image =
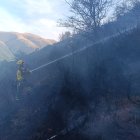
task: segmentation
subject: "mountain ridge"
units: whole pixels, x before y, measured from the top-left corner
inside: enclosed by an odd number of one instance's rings
[[[41,49],[49,45],[52,45],[57,42],[56,41],[52,39],[49,39],[43,38],[38,35],[37,35],[30,33],[24,33],[12,32],[8,32],[0,31],[0,40],[1,54],[0,52],[1,58],[0,56],[0,61],[5,60],[9,61],[17,56],[21,55],[22,54],[29,54],[39,49]],[[9,58],[10,55],[10,60]],[[3,55],[4,54],[6,55]]]

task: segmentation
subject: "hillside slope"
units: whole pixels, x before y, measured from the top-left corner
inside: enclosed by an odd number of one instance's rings
[[[23,101],[15,102],[14,97],[16,90],[16,84],[14,84],[14,80],[16,69],[16,65],[13,63],[3,63],[0,74],[0,78],[4,80],[0,84],[0,98],[1,96],[0,109],[0,130],[2,139],[10,140],[12,139],[19,140],[44,140],[56,134],[60,134],[55,140],[114,140],[118,139],[119,140],[140,140],[140,125],[139,121],[140,119],[139,102],[140,72],[139,74],[140,66],[140,47],[140,28],[136,28],[130,32],[127,32],[118,36],[107,40],[102,43],[91,45],[91,47],[72,56],[52,64],[31,74],[30,78],[30,82],[32,86],[32,92],[28,95],[24,95]],[[25,58],[27,64],[29,64],[31,69],[35,68],[62,55],[68,51],[71,51],[71,47],[78,46],[82,40],[77,41],[73,41],[70,47],[69,41],[57,44],[53,47],[48,47],[32,54]],[[87,40],[87,46],[89,43]],[[133,100],[129,98],[131,96]]]

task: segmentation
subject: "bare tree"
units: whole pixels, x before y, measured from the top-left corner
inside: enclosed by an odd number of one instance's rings
[[[118,19],[122,17],[124,18],[122,19],[127,21],[125,22],[131,21],[129,22],[136,20],[137,20],[138,23],[140,20],[139,21],[140,17],[139,19],[140,15],[140,0],[128,0],[127,1],[123,1],[123,2],[119,4],[121,5],[116,6],[114,16],[117,20]]]
[[[71,37],[72,36],[70,32],[68,31],[64,32],[66,33],[61,33],[59,36],[59,40],[62,41]]]
[[[60,23],[60,25],[74,29],[74,31],[83,31],[94,30],[98,28],[102,23],[103,19],[105,19],[105,18],[107,14],[107,10],[109,9],[112,0],[72,0],[69,2],[70,1],[65,1],[69,4],[72,14],[72,16],[69,16],[65,21],[61,20]]]
[[[125,2],[120,3],[122,4],[116,6],[114,15],[117,19],[118,18],[121,16],[122,16],[130,10],[130,9],[129,5]]]
[[[139,0],[126,0],[122,1],[119,5],[118,4],[115,8],[114,16],[117,18],[118,18],[125,15],[127,13],[131,10],[135,2]]]
[[[133,7],[132,11],[133,15],[137,20],[137,24],[139,24],[140,26],[140,0],[132,0]]]

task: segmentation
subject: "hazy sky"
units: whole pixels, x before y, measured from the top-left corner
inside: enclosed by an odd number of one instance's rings
[[[66,16],[69,10],[68,11],[68,7],[64,0],[0,0],[0,31],[9,31],[24,32],[28,32],[40,35],[46,38],[58,39],[58,35],[65,30],[65,29],[58,27],[57,26],[57,22],[59,18],[62,18]]]

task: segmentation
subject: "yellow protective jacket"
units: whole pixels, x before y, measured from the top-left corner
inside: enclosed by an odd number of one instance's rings
[[[22,81],[23,79],[23,72],[22,71],[18,69],[17,72],[17,81]]]

